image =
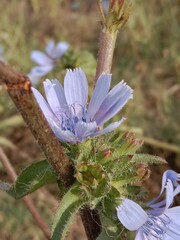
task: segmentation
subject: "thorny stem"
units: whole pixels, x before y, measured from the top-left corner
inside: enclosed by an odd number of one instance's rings
[[[28,210],[29,210],[33,217],[36,221],[39,227],[42,231],[44,235],[47,239],[50,239],[50,230],[46,223],[45,223],[43,219],[40,215],[38,211],[34,205],[34,204],[30,196],[25,196],[22,200],[26,206]],[[0,159],[3,165],[11,180],[14,181],[17,177],[17,175],[8,158],[1,147],[0,148]]]

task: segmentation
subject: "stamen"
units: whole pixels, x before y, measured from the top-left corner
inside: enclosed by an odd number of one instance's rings
[[[158,239],[164,239],[164,236],[166,232],[166,230],[171,221],[168,216],[164,214],[163,217],[156,217],[151,215],[149,218],[149,219],[143,226],[143,231],[145,235],[146,235],[148,239],[151,239],[151,236],[153,236],[157,238]]]

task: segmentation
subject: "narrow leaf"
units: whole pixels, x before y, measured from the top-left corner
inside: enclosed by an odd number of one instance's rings
[[[5,189],[7,193],[13,197],[13,198],[18,199],[22,198],[24,196],[33,192],[44,185],[50,183],[55,182],[57,181],[57,177],[55,171],[47,160],[43,160],[32,164],[23,170],[17,178],[15,182],[12,184],[10,188]]]
[[[155,164],[153,163],[158,164],[167,164],[166,160],[165,160],[162,158],[161,157],[147,154],[134,154],[132,160],[133,162],[140,163]]]
[[[83,204],[84,203],[80,200],[80,196],[79,191],[75,191],[75,185],[71,187],[71,188],[64,196],[61,201],[54,218],[52,229],[52,233],[51,240],[63,240],[65,239],[69,228],[75,216],[79,209]]]

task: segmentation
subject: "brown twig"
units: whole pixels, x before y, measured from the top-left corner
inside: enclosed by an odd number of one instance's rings
[[[47,239],[50,239],[50,230],[46,223],[45,223],[43,219],[40,215],[38,211],[34,205],[34,204],[30,196],[27,196],[22,199],[22,200],[32,215],[33,217],[36,221],[39,227],[42,231],[44,235]],[[3,165],[11,180],[14,182],[17,177],[17,175],[8,158],[2,148],[0,146],[0,159]]]

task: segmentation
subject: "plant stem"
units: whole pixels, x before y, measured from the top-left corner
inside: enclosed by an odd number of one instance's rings
[[[50,230],[46,223],[45,223],[43,219],[40,215],[38,211],[34,205],[34,204],[30,196],[27,196],[22,199],[22,200],[26,206],[28,210],[29,210],[33,217],[36,221],[39,227],[43,233],[46,238],[49,239],[50,239]],[[0,159],[3,165],[11,180],[14,181],[17,177],[17,175],[15,171],[8,158],[1,147],[0,148]]]
[[[117,32],[113,33],[108,32],[104,27],[100,33],[99,44],[99,48],[97,64],[96,76],[95,79],[97,80],[101,73],[111,73],[111,71],[113,56],[114,52],[115,44],[117,37]]]

